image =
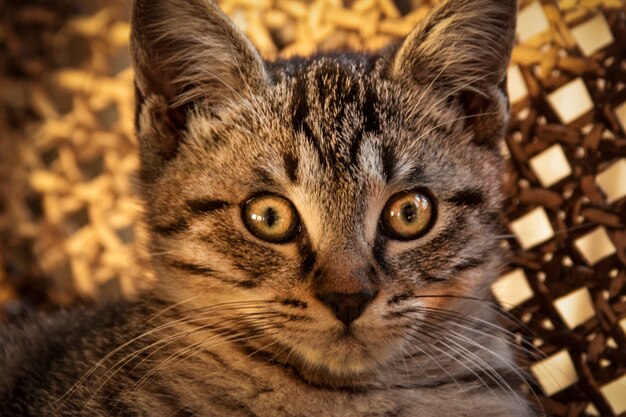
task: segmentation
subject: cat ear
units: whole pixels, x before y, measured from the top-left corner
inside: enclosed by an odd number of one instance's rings
[[[517,6],[517,0],[447,0],[439,3],[428,17],[410,33],[395,55],[391,64],[392,76],[430,88],[440,90],[462,105],[466,113],[468,124],[474,131],[474,138],[477,143],[493,145],[502,138],[508,117],[508,102],[505,89],[506,74],[514,41]]]
[[[161,143],[146,144],[153,151],[168,153],[175,151],[177,137],[185,126],[188,111],[200,103],[207,111],[215,113],[227,102],[257,91],[265,84],[266,76],[263,61],[251,42],[236,27],[211,0],[134,0],[131,23],[131,49],[135,72],[138,126],[141,141],[143,129],[170,133],[169,137],[160,138]],[[149,112],[142,108],[147,103],[151,108]],[[161,123],[158,127],[152,126],[152,122]]]

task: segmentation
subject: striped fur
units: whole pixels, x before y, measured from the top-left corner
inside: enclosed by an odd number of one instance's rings
[[[8,364],[0,379],[0,415],[67,416],[314,416],[327,417],[404,416],[534,416],[520,389],[525,377],[514,363],[516,350],[500,324],[501,315],[488,300],[488,287],[500,268],[497,217],[502,201],[498,183],[503,166],[497,149],[507,122],[507,99],[501,88],[513,40],[516,5],[515,0],[451,0],[440,3],[431,16],[402,43],[376,54],[329,54],[265,64],[249,42],[213,3],[203,0],[136,0],[133,12],[132,50],[137,72],[137,131],[141,147],[141,193],[144,197],[156,286],[138,301],[103,307],[95,312],[79,311],[5,332],[0,358]],[[293,241],[277,245],[256,239],[242,224],[241,205],[257,193],[274,193],[289,199],[298,211],[302,229]],[[397,192],[426,189],[436,202],[436,221],[427,235],[412,241],[396,241],[383,234],[378,222],[386,201]],[[365,281],[377,294],[354,323],[346,328],[315,295],[319,288],[358,288]]]

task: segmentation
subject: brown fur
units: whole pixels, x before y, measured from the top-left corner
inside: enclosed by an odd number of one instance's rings
[[[0,412],[10,415],[281,416],[359,417],[372,416],[533,416],[519,388],[526,378],[514,363],[516,348],[498,323],[501,315],[489,300],[488,289],[500,266],[497,218],[502,199],[498,183],[503,164],[497,150],[508,118],[507,99],[502,88],[513,40],[516,5],[514,0],[450,0],[442,3],[403,43],[376,54],[332,54],[264,64],[253,46],[209,0],[136,0],[132,13],[132,45],[137,87],[137,132],[141,146],[141,192],[145,201],[156,287],[139,301],[56,318],[51,322],[8,331],[0,358],[8,363],[9,374],[0,377]],[[292,240],[280,244],[263,241],[251,234],[242,221],[241,205],[258,193],[273,193],[290,200],[297,211],[301,229]],[[419,239],[398,241],[385,234],[379,224],[382,209],[394,193],[426,189],[436,205],[436,218],[431,229]],[[332,300],[368,295],[367,304],[344,325]]]

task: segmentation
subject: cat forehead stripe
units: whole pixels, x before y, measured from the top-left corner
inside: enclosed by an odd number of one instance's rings
[[[455,192],[453,196],[447,199],[446,198],[446,202],[456,205],[460,206],[475,207],[483,205],[484,201],[483,193],[479,190],[475,189],[470,189],[466,190]]]
[[[285,152],[283,155],[283,161],[285,170],[289,179],[293,183],[297,183],[298,179],[298,173],[299,159],[293,153],[289,152]]]
[[[295,132],[301,132],[315,150],[322,165],[336,170],[355,169],[364,134],[381,134],[380,118],[378,107],[379,98],[374,88],[364,82],[366,75],[363,68],[346,65],[337,58],[328,57],[319,62],[307,64],[293,79],[290,106],[292,118],[291,126]]]
[[[205,214],[220,210],[230,206],[232,204],[224,200],[216,199],[195,199],[186,201],[186,205],[193,214]]]

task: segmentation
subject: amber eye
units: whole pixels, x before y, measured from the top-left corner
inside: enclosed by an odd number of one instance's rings
[[[292,239],[298,232],[299,228],[298,215],[292,203],[288,200],[280,196],[268,194],[263,194],[251,198],[244,203],[242,213],[243,220],[247,228],[257,237],[263,240],[274,243],[284,243]]]
[[[434,204],[428,195],[422,192],[416,191],[398,193],[392,196],[387,203],[383,211],[381,218],[382,227],[386,234],[395,239],[400,240],[411,240],[419,238],[427,232],[433,221],[434,217]]]

